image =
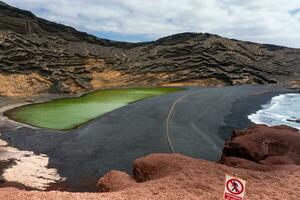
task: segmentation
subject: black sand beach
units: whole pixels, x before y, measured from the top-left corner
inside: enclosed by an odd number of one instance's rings
[[[103,115],[74,130],[64,132],[42,129],[20,128],[16,130],[3,130],[0,138],[6,141],[10,145],[21,150],[32,151],[38,154],[46,154],[49,158],[49,167],[57,169],[59,174],[67,179],[68,190],[75,191],[93,191],[98,178],[113,169],[126,171],[131,174],[133,160],[137,158],[155,152],[171,153],[173,148],[174,152],[194,157],[215,161],[219,161],[225,140],[229,138],[233,129],[242,129],[248,127],[251,123],[246,116],[258,110],[261,105],[267,103],[272,97],[282,93],[294,92],[278,86],[232,86],[234,87],[210,88],[191,88],[185,91],[152,98],[137,102]],[[175,107],[170,114],[171,106]],[[167,125],[169,130],[167,134]]]

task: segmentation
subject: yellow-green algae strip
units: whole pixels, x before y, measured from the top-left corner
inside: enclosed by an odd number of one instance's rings
[[[155,88],[138,88],[120,89],[102,90],[96,91],[80,97],[64,99],[55,100],[43,103],[27,105],[13,109],[5,113],[10,118],[16,121],[37,127],[60,130],[66,130],[73,129],[83,124],[88,121],[113,110],[129,104],[129,103],[146,98],[179,91],[184,89],[178,88],[157,87]]]

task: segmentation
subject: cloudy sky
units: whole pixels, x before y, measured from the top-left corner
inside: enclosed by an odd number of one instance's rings
[[[205,32],[212,33],[231,38],[296,47],[300,48],[300,0],[2,0],[10,5],[31,11],[38,16],[50,20],[72,26],[82,31],[88,32],[102,38],[106,38],[125,41],[145,41],[154,40],[161,37],[181,32]]]

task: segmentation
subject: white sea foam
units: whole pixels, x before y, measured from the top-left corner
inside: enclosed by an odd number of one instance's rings
[[[294,127],[300,130],[300,123],[288,121],[288,119],[300,119],[300,94],[284,94],[272,98],[272,99],[268,104],[262,105],[262,109],[248,116],[249,119],[253,122],[257,124],[276,125],[286,125]]]

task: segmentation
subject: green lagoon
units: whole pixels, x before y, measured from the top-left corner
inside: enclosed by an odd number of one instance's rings
[[[16,121],[37,127],[60,130],[66,130],[73,129],[103,114],[126,105],[132,102],[150,97],[161,95],[182,90],[179,88],[167,88],[160,87],[156,88],[138,88],[122,89],[100,90],[79,97],[55,100],[43,103],[33,104],[16,108],[6,112],[5,115]]]

